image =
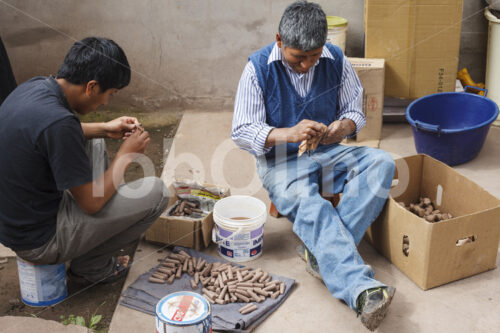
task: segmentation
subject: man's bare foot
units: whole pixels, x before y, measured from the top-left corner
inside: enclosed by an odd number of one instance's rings
[[[117,263],[125,268],[128,267],[129,262],[130,260],[130,256],[128,255],[124,255],[126,256],[118,256],[117,259]],[[117,273],[118,272],[115,272],[115,276]]]

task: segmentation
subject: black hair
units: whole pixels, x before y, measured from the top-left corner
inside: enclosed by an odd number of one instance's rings
[[[124,52],[121,47],[112,40],[104,38],[93,37],[89,37],[73,44],[66,56],[57,74],[57,78],[62,78],[73,84],[85,84],[92,80],[96,80],[99,84],[101,93],[111,88],[121,89],[129,84],[131,76],[130,67]]]

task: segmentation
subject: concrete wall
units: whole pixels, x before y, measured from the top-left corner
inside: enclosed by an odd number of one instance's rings
[[[112,103],[116,105],[129,104],[139,108],[152,109],[171,107],[194,107],[217,109],[231,107],[240,75],[250,53],[273,41],[282,12],[291,0],[146,0],[140,1],[126,0],[90,0],[84,1],[54,0],[50,1],[28,0],[5,0],[0,3],[0,32],[10,57],[16,79],[20,83],[36,75],[55,74],[69,47],[77,40],[93,35],[112,38],[124,48],[133,71],[131,85],[119,93]],[[482,15],[482,0],[467,0],[464,6],[464,25],[461,50],[462,56],[460,63],[468,67],[475,80],[483,80],[484,76],[486,37],[486,23]],[[328,15],[343,16],[349,20],[346,54],[350,56],[363,56],[363,0],[317,0]]]
[[[484,82],[485,78],[486,64],[486,57],[488,37],[488,22],[484,15],[485,2],[482,0],[465,0],[463,3],[463,17],[460,50],[459,69],[467,67],[473,80],[477,82]]]

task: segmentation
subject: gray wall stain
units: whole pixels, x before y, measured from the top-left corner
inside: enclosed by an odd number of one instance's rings
[[[4,39],[5,43],[12,47],[18,47],[25,46],[33,44],[38,43],[45,40],[50,40],[62,38],[67,38],[59,32],[51,28],[43,26],[45,27],[39,27],[29,28],[18,31],[5,35],[3,39]]]
[[[260,28],[262,26],[266,23],[266,19],[265,18],[261,18],[263,19],[256,20],[250,23],[246,24],[245,24],[244,28],[245,27],[247,31],[252,32],[256,29]]]

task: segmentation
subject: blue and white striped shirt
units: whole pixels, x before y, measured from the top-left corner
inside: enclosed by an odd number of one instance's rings
[[[259,84],[253,63],[249,61],[246,65],[240,80],[235,100],[231,137],[239,147],[257,156],[263,155],[270,151],[271,147],[265,149],[265,144],[268,134],[273,128],[266,123],[266,113],[262,89]],[[356,124],[356,133],[365,126],[366,122],[362,109],[363,88],[350,62],[344,57],[342,78],[338,93],[339,101],[339,109],[337,115],[337,120],[350,119]],[[288,75],[294,87],[302,98],[310,91],[314,75],[314,70],[319,61],[305,74],[297,73],[291,68],[282,55],[280,48],[275,44],[267,62],[282,61]],[[324,46],[320,57],[333,58],[331,52]]]

